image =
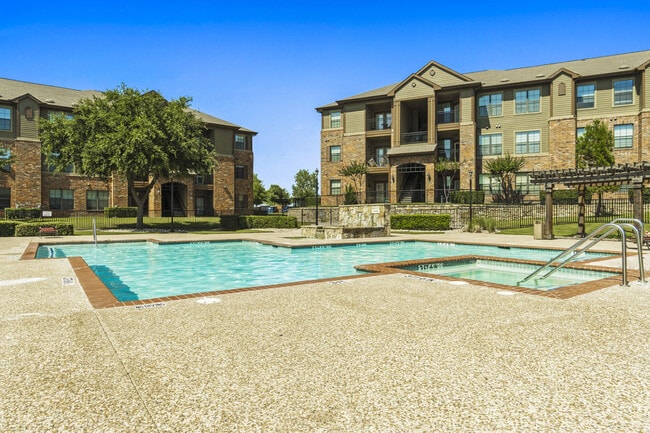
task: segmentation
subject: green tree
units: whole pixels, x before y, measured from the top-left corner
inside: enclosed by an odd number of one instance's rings
[[[57,116],[51,119],[42,118],[39,122],[40,135],[47,164],[54,166],[57,171],[63,170],[66,165],[74,164],[76,171],[83,175],[107,179],[112,176],[125,180],[137,207],[137,229],[143,228],[144,206],[150,191],[160,179],[209,172],[214,166],[213,145],[204,135],[205,125],[189,108],[190,98],[184,97],[167,102],[159,93],[152,91],[142,92],[122,84],[119,88],[104,92],[101,98],[81,99],[73,109],[73,117]],[[143,190],[136,190],[135,181],[149,179]]]
[[[290,197],[288,191],[276,184],[270,184],[268,191],[269,200],[273,203],[283,206],[290,202]]]
[[[368,166],[366,163],[362,163],[355,161],[353,161],[348,165],[339,170],[339,174],[342,176],[351,178],[353,183],[354,192],[356,196],[354,203],[348,203],[348,199],[346,199],[346,204],[351,204],[358,203],[364,200],[359,200],[359,194],[362,190],[363,184],[363,180],[365,176],[368,172]],[[348,191],[346,188],[346,196],[348,195]]]
[[[254,205],[258,205],[264,203],[268,200],[268,193],[264,186],[262,181],[259,178],[257,174],[254,174],[253,181],[253,199]]]
[[[607,125],[599,120],[595,120],[585,127],[584,134],[577,138],[576,143],[576,162],[577,168],[583,169],[593,167],[611,166],[615,163],[614,148],[614,137],[612,132]],[[618,186],[613,185],[611,186],[603,186],[588,188],[586,193],[591,194],[596,193],[598,197],[596,208],[596,216],[601,216],[605,214],[603,206],[603,196],[605,192],[612,192],[618,190]]]
[[[506,155],[489,161],[485,165],[491,177],[498,179],[500,186],[499,191],[492,191],[493,197],[493,201],[499,203],[517,203],[521,201],[522,195],[520,191],[516,190],[516,174],[522,169],[526,162],[523,157],[514,157],[507,153]]]
[[[449,194],[454,181],[455,176],[458,174],[460,167],[460,162],[456,161],[451,161],[444,158],[440,158],[436,163],[434,167],[434,171],[440,174],[442,178],[442,183],[443,195],[445,202],[449,202]]]
[[[606,166],[613,165],[615,160],[613,151],[614,147],[614,137],[612,132],[607,125],[599,120],[595,120],[585,127],[584,134],[577,138],[576,143],[576,162],[577,168],[584,168]]]
[[[0,172],[8,173],[12,172],[11,171],[10,165],[14,162],[14,158],[9,149],[0,146]]]
[[[301,169],[294,175],[294,183],[292,186],[292,195],[294,199],[298,201],[300,205],[305,205],[314,201],[316,194],[316,190],[318,183],[318,171],[310,172],[305,169]]]

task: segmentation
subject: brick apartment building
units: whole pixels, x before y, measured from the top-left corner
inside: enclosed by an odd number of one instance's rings
[[[506,70],[488,70],[462,74],[432,60],[400,82],[353,96],[316,108],[322,116],[321,137],[321,187],[324,204],[343,203],[342,196],[352,181],[339,174],[340,169],[353,161],[369,163],[363,184],[362,200],[369,203],[388,202],[441,202],[441,191],[473,188],[486,191],[486,199],[498,186],[485,172],[485,162],[508,154],[525,158],[526,164],[516,179],[517,188],[530,199],[537,197],[539,186],[529,183],[529,173],[541,170],[575,168],[575,142],[586,126],[597,119],[605,122],[614,134],[616,164],[650,161],[650,50],[638,52]],[[452,173],[435,169],[441,159],[459,162],[460,170]]]
[[[36,207],[58,213],[69,211],[101,212],[106,207],[133,205],[125,181],[116,178],[105,180],[80,176],[71,167],[64,173],[55,173],[45,164],[38,135],[38,118],[55,113],[71,113],[75,103],[81,99],[102,95],[97,91],[77,90],[0,78],[0,146],[4,151],[5,157],[11,156],[14,163],[2,166],[9,172],[0,172],[0,211],[8,207]],[[203,120],[207,128],[206,133],[214,145],[217,153],[217,165],[213,172],[179,179],[168,180],[162,180],[151,190],[146,211],[151,216],[170,215],[173,208],[175,216],[253,213],[253,138],[256,132],[198,111],[194,111],[195,115]]]

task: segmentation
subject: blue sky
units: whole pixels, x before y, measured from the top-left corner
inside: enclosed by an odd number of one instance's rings
[[[462,73],[488,69],[505,69],[650,49],[650,2],[644,1],[501,2],[341,1],[318,2],[304,1],[123,1],[99,2],[70,0],[65,2],[13,1],[3,3],[0,24],[0,77],[80,89],[107,90],[123,83],[141,90],[157,90],[167,97],[192,96],[194,108],[259,132],[255,140],[255,171],[266,186],[278,184],[290,192],[297,170],[319,168],[320,118],[314,107],[402,80],[432,59]]]

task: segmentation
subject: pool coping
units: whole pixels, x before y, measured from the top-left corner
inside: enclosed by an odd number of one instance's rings
[[[545,264],[545,262],[487,256],[462,255],[446,257],[382,263],[354,266],[359,270],[367,272],[361,275],[343,276],[324,279],[304,280],[292,282],[195,293],[120,302],[110,290],[91,269],[82,257],[70,257],[56,260],[68,260],[92,307],[96,309],[149,305],[184,299],[195,299],[228,294],[302,285],[312,283],[342,281],[388,274],[404,274],[423,278],[450,281],[465,281],[477,285],[504,290],[560,299],[566,299],[619,284],[618,277],[611,277],[547,291],[529,289],[494,283],[456,278],[401,269],[395,267],[457,260],[464,258],[481,258],[527,264]],[[409,239],[394,241],[382,239],[350,239],[345,242],[321,243],[312,243],[296,245],[265,240],[243,238],[196,241],[192,240],[163,240],[149,238],[128,240],[106,240],[98,243],[149,242],[164,244],[190,243],[245,242],[246,241],[287,248],[331,247],[371,243],[416,242],[446,243],[474,245],[470,242],[465,242]],[[33,241],[28,244],[19,260],[35,260],[38,248],[45,245],[66,244],[92,244],[94,241],[68,241],[64,242]],[[623,273],[617,268],[590,265],[591,262],[603,260],[603,258],[570,263],[565,267],[614,273]],[[495,247],[529,249],[543,249],[561,252],[561,249],[553,248],[492,244],[483,244]],[[609,254],[612,258],[620,255],[609,251],[593,250],[592,252]],[[628,282],[630,276],[638,278],[638,272],[628,269]]]
[[[483,260],[540,266],[544,266],[547,262],[542,261],[475,255],[458,255],[445,257],[380,263],[376,264],[358,265],[354,268],[364,271],[380,274],[397,273],[411,275],[430,280],[461,281],[476,285],[484,286],[512,292],[523,293],[559,299],[567,299],[615,285],[619,285],[621,281],[622,270],[610,267],[590,265],[589,261],[573,262],[566,264],[564,268],[571,269],[612,273],[618,275],[549,290],[537,290],[530,288],[521,287],[470,279],[454,277],[406,269],[404,267],[426,264],[445,263],[467,260]],[[640,275],[638,271],[628,269],[628,282],[631,277],[639,279]]]

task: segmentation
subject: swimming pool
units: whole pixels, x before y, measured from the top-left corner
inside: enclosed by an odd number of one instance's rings
[[[570,268],[560,268],[547,278],[532,279],[522,284],[519,283],[533,272],[539,269],[539,265],[499,261],[498,259],[485,259],[471,258],[473,259],[452,260],[434,263],[426,263],[403,266],[401,269],[430,274],[440,275],[462,279],[494,283],[518,287],[522,287],[545,291],[605,278],[616,277],[617,273]]]
[[[57,258],[81,256],[92,270],[120,301],[140,300],[203,292],[227,290],[245,287],[263,286],[311,280],[351,276],[362,272],[355,269],[355,265],[456,256],[469,254],[546,261],[557,255],[558,251],[554,250],[415,241],[368,243],[291,248],[274,246],[250,241],[220,241],[216,242],[159,243],[149,242],[49,245],[39,246],[36,258]],[[583,260],[602,257],[607,254],[589,252],[579,257]]]

